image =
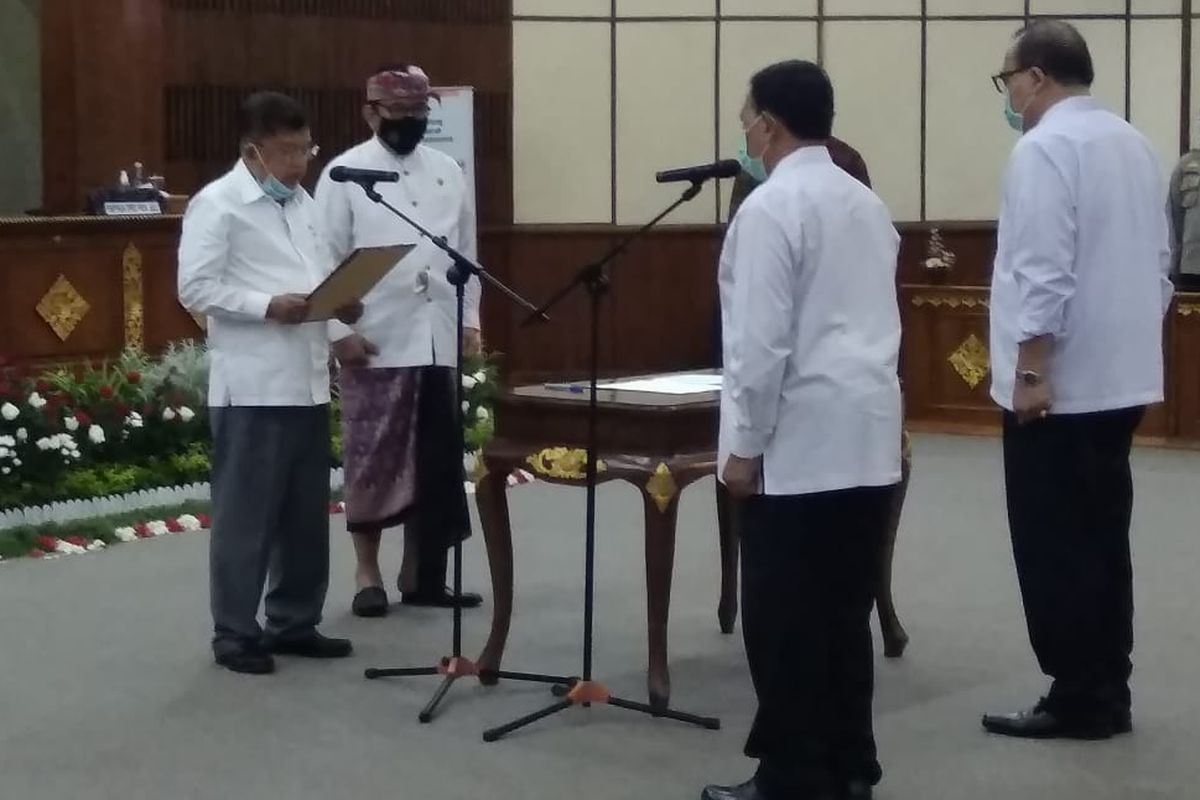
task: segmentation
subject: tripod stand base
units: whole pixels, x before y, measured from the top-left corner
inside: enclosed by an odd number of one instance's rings
[[[604,704],[661,718],[671,719],[711,730],[720,730],[720,720],[713,717],[705,717],[675,710],[632,701],[612,695],[606,686],[600,682],[577,680],[565,685],[556,685],[552,691],[563,699],[540,710],[501,726],[484,731],[482,739],[486,742],[494,742],[506,735],[540,720],[576,706],[589,708],[594,704]]]
[[[428,704],[422,709],[418,716],[419,723],[428,723],[432,721],[440,704],[453,684],[459,679],[474,676],[479,678],[481,682],[493,684],[501,679],[558,685],[574,683],[577,679],[570,677],[480,669],[476,663],[467,658],[448,656],[442,658],[437,666],[405,668],[369,668],[364,671],[364,677],[369,680],[391,677],[407,677],[440,675],[444,677]]]

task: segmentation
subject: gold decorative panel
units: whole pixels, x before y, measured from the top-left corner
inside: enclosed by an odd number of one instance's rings
[[[66,341],[91,307],[65,276],[61,274],[37,304],[36,309],[39,314],[61,340]]]
[[[660,512],[665,513],[678,493],[678,486],[666,464],[660,462],[654,473],[648,481],[645,488],[647,493],[654,501]]]
[[[968,386],[973,389],[985,378],[989,371],[989,353],[987,348],[974,334],[970,334],[953,352],[949,357],[948,361],[957,373]]]
[[[582,480],[586,478],[587,451],[579,448],[554,447],[545,449],[528,457],[527,462],[536,474],[547,478],[565,480]],[[607,471],[607,465],[601,460],[597,460],[597,473]]]
[[[134,243],[129,243],[124,251],[122,260],[123,280],[124,333],[126,348],[141,350],[144,345],[144,316],[142,266],[142,255]]]
[[[989,301],[988,297],[971,294],[949,292],[925,292],[912,295],[911,304],[916,307],[928,306],[936,308],[944,306],[950,308],[989,308]]]

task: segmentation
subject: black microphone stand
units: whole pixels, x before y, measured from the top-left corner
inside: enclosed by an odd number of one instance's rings
[[[604,268],[610,264],[635,241],[681,205],[695,198],[701,191],[704,179],[697,179],[665,211],[618,243],[611,251],[596,261],[583,267],[566,285],[526,319],[523,325],[546,320],[546,312],[579,287],[584,287],[589,297],[590,348],[589,353],[589,402],[587,426],[584,615],[584,639],[582,679],[572,678],[555,684],[554,693],[562,699],[531,714],[484,732],[483,741],[492,742],[531,723],[578,705],[607,704],[657,717],[668,718],[713,730],[720,729],[720,719],[677,711],[663,705],[640,703],[612,695],[605,685],[593,679],[593,645],[596,495],[598,450],[597,432],[598,404],[597,400],[599,361],[599,304],[611,284]]]
[[[544,311],[539,312],[526,300],[478,264],[449,245],[444,236],[435,235],[385,200],[372,183],[362,182],[361,186],[369,199],[385,208],[412,227],[449,256],[453,262],[446,276],[456,290],[457,316],[456,414],[457,418],[457,442],[460,465],[465,448],[463,405],[463,327],[465,286],[473,274],[478,276],[519,306],[532,312],[541,319],[550,319]],[[437,708],[453,684],[460,678],[480,677],[483,671],[473,661],[462,655],[462,538],[457,538],[453,545],[453,631],[452,654],[443,657],[435,666],[404,668],[367,668],[364,676],[370,680],[387,677],[442,675],[444,679],[417,718],[424,724],[432,721]],[[562,684],[572,679],[561,676],[488,670],[485,677],[551,684]],[[466,480],[465,470],[460,466],[462,481]]]

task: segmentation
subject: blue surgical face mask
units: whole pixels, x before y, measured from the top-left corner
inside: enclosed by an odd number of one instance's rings
[[[761,115],[747,128],[743,129],[741,142],[737,158],[743,170],[759,183],[765,182],[769,177],[762,157],[750,156],[747,132],[761,119]]]
[[[272,174],[261,155],[261,151],[255,145],[254,149],[256,157],[266,174],[265,178],[261,179],[259,183],[265,194],[273,200],[281,204],[285,203],[295,195],[297,188],[286,185]]]
[[[1019,133],[1023,133],[1025,129],[1024,115],[1020,112],[1016,111],[1012,104],[1012,100],[1011,93],[1006,93],[1004,113],[1008,124],[1012,129]]]

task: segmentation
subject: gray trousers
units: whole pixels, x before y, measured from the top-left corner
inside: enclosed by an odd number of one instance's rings
[[[313,631],[321,618],[329,576],[330,425],[329,408],[323,405],[314,407],[223,407],[210,409],[213,441],[212,490],[213,511],[210,544],[210,595],[214,629],[213,650],[219,655],[257,644],[264,635],[256,616],[268,576],[270,580],[265,600],[266,634],[276,638],[302,637]]]

